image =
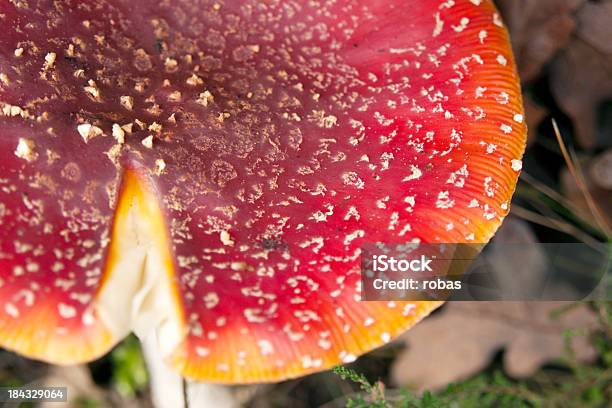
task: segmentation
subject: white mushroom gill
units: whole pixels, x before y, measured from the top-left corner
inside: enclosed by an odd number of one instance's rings
[[[172,352],[183,338],[185,333],[184,319],[176,285],[173,275],[173,265],[163,218],[157,199],[153,197],[145,182],[137,179],[129,170],[124,177],[123,193],[117,209],[107,267],[102,285],[95,298],[94,307],[97,314],[111,331],[116,339],[120,339],[133,331],[141,339],[154,336],[159,348],[158,352],[165,356]]]

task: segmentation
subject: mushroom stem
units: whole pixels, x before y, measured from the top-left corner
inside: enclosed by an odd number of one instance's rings
[[[159,408],[196,407],[237,408],[240,404],[228,386],[190,381],[185,379],[174,371],[164,362],[160,353],[155,335],[150,335],[142,341],[143,354],[149,372],[151,393],[154,407]]]

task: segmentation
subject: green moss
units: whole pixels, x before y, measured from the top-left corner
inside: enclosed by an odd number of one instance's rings
[[[113,364],[112,382],[119,393],[126,397],[133,397],[142,392],[148,387],[148,376],[144,360],[141,351],[139,342],[136,337],[130,336],[124,340],[121,344],[112,351],[111,356]]]
[[[612,398],[612,302],[599,302],[590,304],[598,314],[603,328],[591,339],[598,352],[598,360],[593,364],[582,364],[577,362],[572,351],[572,339],[585,333],[569,331],[565,334],[566,352],[560,367],[545,367],[528,380],[516,380],[508,377],[500,370],[482,373],[470,379],[449,385],[444,391],[435,392],[426,391],[419,395],[407,389],[385,390],[381,384],[371,384],[364,375],[345,367],[337,367],[334,372],[344,380],[356,383],[362,392],[347,399],[346,406],[352,408],[479,408],[494,407],[499,408],[546,407],[585,407],[600,408],[608,407]]]

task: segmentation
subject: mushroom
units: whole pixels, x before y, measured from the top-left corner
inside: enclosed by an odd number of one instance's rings
[[[266,382],[299,376],[346,362],[395,338],[440,305],[434,302],[360,302],[359,249],[364,242],[488,242],[506,214],[519,172],[526,134],[518,79],[506,31],[490,0],[348,1],[98,1],[64,2],[33,0],[0,3],[0,38],[0,226],[0,345],[30,357],[60,364],[84,362],[102,355],[131,331],[154,338],[161,356],[184,377],[218,383]]]

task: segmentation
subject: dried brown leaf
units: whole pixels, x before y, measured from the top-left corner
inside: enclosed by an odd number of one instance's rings
[[[555,61],[551,70],[551,90],[559,106],[572,120],[575,127],[577,140],[582,147],[590,148],[596,145],[596,134],[597,108],[602,101],[612,97],[612,55],[603,54],[579,38],[574,38],[566,50],[561,53]]]
[[[577,35],[592,46],[604,54],[612,54],[612,0],[606,0],[597,2],[590,1],[584,4],[577,13]]]
[[[589,170],[589,174],[595,185],[599,188],[603,189],[612,190],[612,149],[610,149],[593,159],[592,164]]]
[[[559,319],[551,320],[550,313],[568,304],[561,302],[453,302],[447,304],[441,312],[423,321],[404,336],[407,348],[397,359],[392,368],[392,377],[396,384],[413,387],[418,390],[436,390],[456,381],[468,378],[486,367],[497,351],[505,349],[503,360],[505,371],[513,377],[528,377],[544,364],[562,356],[564,349],[563,332],[568,329],[594,330],[597,325],[596,316],[585,305],[563,313]],[[597,356],[587,337],[574,338],[573,348],[578,361],[591,361]]]
[[[551,69],[551,90],[559,106],[572,120],[575,127],[576,137],[580,145],[585,148],[591,148],[597,145],[597,112],[600,103],[607,99],[612,98],[612,40],[612,0],[596,2],[587,2],[576,13],[577,29],[567,47],[561,51],[553,63]]]
[[[583,4],[586,0],[497,0],[497,4],[509,28],[521,78],[525,83],[534,79],[539,75],[542,68],[555,54],[559,50],[567,44],[576,26],[572,13]]]
[[[392,368],[392,378],[398,385],[415,387],[419,391],[427,389],[439,389],[450,383],[470,377],[485,368],[499,350],[505,349],[503,360],[505,371],[513,377],[528,377],[544,364],[562,356],[564,351],[564,331],[568,329],[584,329],[588,332],[598,327],[597,317],[587,306],[580,306],[566,312],[554,321],[550,316],[552,312],[568,304],[567,302],[448,302],[441,311],[425,320],[403,336],[407,349],[400,354]],[[494,280],[505,280],[504,287],[512,287],[507,281],[514,279],[517,294],[524,288],[539,287],[545,277],[547,266],[543,254],[538,254],[537,245],[529,254],[517,253],[509,243],[537,243],[536,237],[527,223],[516,218],[508,218],[498,232],[488,255],[495,275]],[[574,339],[573,348],[578,361],[589,361],[597,356],[586,335]]]

